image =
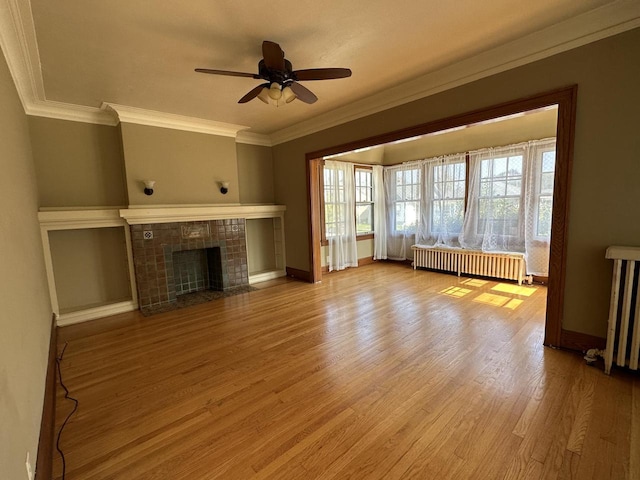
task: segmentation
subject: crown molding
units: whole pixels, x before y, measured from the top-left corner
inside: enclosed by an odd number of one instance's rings
[[[101,109],[78,105],[52,101],[43,101],[37,100],[28,104],[25,109],[25,113],[29,115],[50,118],[94,124],[114,126],[118,124],[117,118],[112,114]]]
[[[46,100],[30,0],[0,0],[0,47],[4,54],[25,112],[29,115],[105,125],[117,125],[120,121],[145,125],[233,137],[240,143],[267,146],[277,145],[373,114],[566,51],[640,26],[640,2],[636,0],[618,0],[470,58],[461,61],[321,115],[266,135],[246,131],[249,127],[107,103],[102,103],[102,109]]]
[[[618,0],[614,2],[551,26],[521,38],[466,59],[334,110],[272,133],[271,138],[273,146],[330,128],[426,97],[557,54],[561,53],[640,26],[640,3],[636,0]]]
[[[0,0],[0,46],[4,54],[23,106],[26,110],[28,105],[37,100],[45,100],[43,82],[36,36],[30,2],[26,0]]]
[[[231,124],[209,120],[173,114],[104,102],[101,107],[102,110],[115,114],[119,122],[130,123],[202,133],[235,138],[239,131],[247,129],[250,127],[239,125]]]
[[[274,145],[269,135],[255,133],[244,130],[245,131],[240,131],[236,137],[236,142],[239,143],[270,147]]]

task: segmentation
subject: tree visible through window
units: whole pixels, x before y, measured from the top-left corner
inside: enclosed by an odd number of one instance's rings
[[[462,162],[433,165],[432,178],[433,177],[431,211],[431,234],[459,234],[462,228],[464,211],[465,193],[466,163]]]
[[[520,231],[520,214],[522,191],[523,159],[522,155],[516,155],[482,160],[480,175],[479,214],[477,229],[478,234],[482,234],[488,231],[504,236],[518,236]]]
[[[406,233],[415,233],[417,226],[420,213],[420,205],[421,173],[420,168],[411,168],[395,172],[395,200],[394,204],[395,212],[395,221],[394,230]]]
[[[356,212],[356,234],[360,235],[373,233],[374,229],[373,217],[374,212],[372,169],[355,168],[355,190]]]
[[[325,236],[328,238],[337,235],[344,235],[346,231],[346,204],[345,191],[344,172],[340,170],[332,169],[325,166],[323,170],[324,184],[325,229]]]
[[[552,208],[554,180],[555,164],[555,150],[550,150],[542,153],[542,157],[539,163],[540,173],[540,179],[538,187],[536,236],[549,238],[551,233]]]

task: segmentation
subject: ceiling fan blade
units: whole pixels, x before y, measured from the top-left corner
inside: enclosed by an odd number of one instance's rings
[[[293,77],[299,81],[318,80],[336,79],[350,77],[352,73],[350,69],[346,68],[320,68],[316,69],[309,69],[297,70],[293,72]]]
[[[269,41],[263,41],[262,48],[264,61],[267,68],[273,70],[285,71],[285,64],[284,53],[281,48],[277,43]]]
[[[245,77],[257,79],[262,78],[256,74],[240,72],[221,70],[208,69],[200,68],[196,68],[195,71],[201,73],[230,76]]]
[[[269,86],[268,82],[267,84],[261,84],[254,88],[250,91],[237,102],[239,103],[246,103],[259,95],[263,88],[267,87]]]
[[[308,89],[302,85],[296,82],[291,82],[289,86],[295,94],[298,99],[308,104],[313,104],[318,100],[317,96]]]

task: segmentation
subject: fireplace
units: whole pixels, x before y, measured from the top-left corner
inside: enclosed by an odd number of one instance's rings
[[[147,224],[135,224],[131,226],[134,265],[140,309],[147,309],[168,306],[176,302],[179,295],[209,289],[227,291],[248,285],[248,274],[245,229],[245,220],[240,218],[233,219]]]

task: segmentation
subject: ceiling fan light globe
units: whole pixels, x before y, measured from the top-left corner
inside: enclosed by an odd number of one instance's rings
[[[279,84],[275,82],[273,83],[272,83],[269,89],[268,95],[274,100],[276,100],[276,101],[280,99],[282,95],[282,92]]]
[[[288,86],[282,90],[282,95],[286,103],[290,103],[297,98],[296,97],[296,96],[292,89]]]
[[[265,87],[263,87],[260,93],[257,97],[259,99],[266,104],[269,104],[269,100],[270,98],[269,93],[269,89]]]

